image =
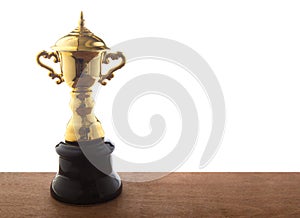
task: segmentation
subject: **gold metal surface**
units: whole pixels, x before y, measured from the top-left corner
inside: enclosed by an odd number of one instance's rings
[[[94,140],[104,137],[104,132],[100,122],[95,116],[93,111],[94,105],[94,101],[92,97],[92,88],[96,81],[103,85],[106,85],[106,81],[114,77],[113,72],[123,67],[126,61],[125,57],[121,52],[113,53],[108,52],[109,48],[105,44],[103,40],[96,36],[84,26],[84,21],[82,11],[81,14],[78,27],[69,34],[58,40],[52,48],[56,52],[49,52],[43,51],[38,54],[37,59],[38,64],[49,71],[49,76],[53,79],[57,78],[57,85],[65,81],[68,86],[72,88],[70,106],[73,114],[67,126],[65,137],[66,142],[73,142]],[[61,74],[55,73],[53,69],[41,62],[40,57],[49,59],[53,58],[54,63],[60,63]],[[116,66],[109,70],[106,74],[102,74],[101,67],[102,64],[108,64],[110,59],[115,60],[121,59],[121,62]]]
[[[54,63],[58,63],[60,61],[59,58],[59,57],[56,52],[51,52],[41,51],[37,56],[37,61],[40,66],[49,70],[49,74],[48,75],[53,79],[57,78],[59,79],[55,82],[58,84],[62,83],[64,81],[63,78],[62,74],[58,74],[54,72],[54,70],[50,67],[49,67],[41,62],[40,59],[41,57],[45,58],[50,59],[53,57],[54,57]]]
[[[109,59],[116,60],[120,58],[121,58],[121,60],[120,64],[113,68],[109,70],[106,74],[102,75],[101,73],[100,78],[98,82],[102,84],[102,85],[106,85],[107,83],[103,80],[111,80],[114,76],[113,72],[121,68],[125,65],[126,61],[126,59],[124,55],[120,52],[116,52],[118,53],[110,53],[106,54],[105,52],[104,57],[102,63],[107,64],[109,64]]]
[[[52,45],[52,49],[58,51],[97,51],[102,50],[109,49],[105,44],[103,40],[97,36],[96,36],[88,29],[84,26],[85,22],[83,18],[83,14],[81,11],[80,19],[78,25],[79,26],[67,35],[59,39],[53,47]]]

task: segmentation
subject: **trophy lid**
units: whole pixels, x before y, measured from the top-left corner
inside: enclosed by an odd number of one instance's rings
[[[59,39],[53,47],[52,45],[52,49],[58,51],[97,51],[109,49],[105,44],[103,40],[94,34],[84,26],[83,12],[81,12],[79,23],[78,27],[71,32],[67,35]]]

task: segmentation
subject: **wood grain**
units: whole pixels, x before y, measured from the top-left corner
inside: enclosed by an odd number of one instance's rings
[[[0,217],[96,217],[238,217],[243,216],[250,217],[272,217],[276,216],[285,217],[300,217],[300,173],[173,173],[159,180],[143,183],[134,183],[124,182],[123,191],[120,197],[114,200],[103,204],[90,206],[73,206],[57,202],[50,197],[49,190],[50,182],[54,176],[54,173],[0,173]],[[121,173],[121,177],[129,174]],[[129,176],[135,176],[134,173]]]

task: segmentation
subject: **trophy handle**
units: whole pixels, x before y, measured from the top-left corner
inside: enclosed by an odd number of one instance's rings
[[[55,82],[58,84],[60,84],[64,81],[63,76],[62,74],[58,74],[54,72],[54,70],[50,67],[42,63],[40,60],[41,57],[45,58],[50,59],[53,57],[54,57],[53,62],[56,63],[60,62],[60,60],[58,54],[56,52],[52,52],[42,51],[37,56],[37,63],[42,67],[48,70],[49,70],[49,77],[51,77],[53,79],[57,78],[59,79]]]
[[[100,74],[100,78],[98,82],[102,84],[102,85],[106,85],[108,83],[103,80],[111,80],[114,76],[113,72],[121,68],[125,65],[126,61],[126,59],[122,52],[110,53],[106,53],[105,51],[104,56],[102,63],[107,64],[109,63],[109,58],[113,60],[117,60],[117,59],[121,58],[121,62],[118,65],[111,69],[105,74],[104,75]]]

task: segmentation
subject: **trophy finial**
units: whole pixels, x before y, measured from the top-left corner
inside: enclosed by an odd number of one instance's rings
[[[83,17],[83,11],[81,11],[80,16],[79,24],[79,28],[80,28],[84,27],[84,23],[85,21]]]

